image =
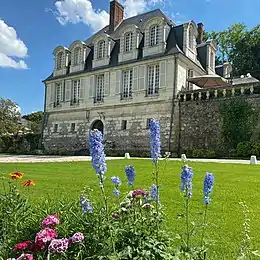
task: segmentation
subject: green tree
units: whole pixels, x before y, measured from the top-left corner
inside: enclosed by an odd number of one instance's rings
[[[28,120],[30,122],[30,126],[31,130],[35,133],[40,133],[42,118],[43,120],[43,112],[41,111],[37,111],[39,112],[34,112],[30,114],[24,115],[23,114],[22,118]]]
[[[207,32],[203,35],[205,40],[210,39],[215,39],[218,45],[218,51],[216,60],[216,64],[222,63],[226,61],[232,63],[233,67],[233,75],[238,76],[260,70],[260,24],[251,29],[247,29],[246,25],[242,23],[232,25],[225,30],[218,32]]]
[[[17,131],[20,127],[19,123],[21,115],[19,110],[19,106],[16,103],[9,99],[0,98],[0,136],[7,133],[13,133]]]

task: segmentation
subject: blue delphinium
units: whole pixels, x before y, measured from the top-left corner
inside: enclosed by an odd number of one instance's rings
[[[134,167],[129,165],[130,166],[125,166],[125,171],[128,182],[129,187],[130,186],[134,184],[136,174],[135,171]]]
[[[161,157],[161,149],[160,132],[160,125],[158,120],[153,119],[151,120],[150,121],[150,143],[151,157],[154,163],[155,162]]]
[[[159,203],[159,196],[157,186],[154,184],[153,184],[150,189],[150,194],[153,199],[156,203]]]
[[[119,177],[118,176],[114,176],[110,178],[112,179],[111,180],[113,184],[117,187],[121,185],[121,181]]]
[[[180,188],[181,192],[186,192],[185,197],[190,198],[191,198],[192,194],[192,183],[193,173],[192,168],[191,168],[186,165],[185,164],[182,168],[181,177],[181,183]]]
[[[92,161],[92,165],[97,175],[101,178],[103,178],[103,176],[107,170],[107,166],[106,165],[104,149],[103,142],[103,136],[101,132],[99,130],[95,129],[90,132],[90,154],[92,158],[91,161]]]
[[[83,195],[80,195],[80,203],[83,214],[86,215],[87,211],[88,213],[92,213],[93,212],[93,208],[92,208],[90,200],[86,199],[85,199]]]
[[[209,204],[211,199],[210,196],[211,195],[214,184],[214,175],[211,173],[206,173],[204,180],[204,185],[203,192],[204,198],[204,202],[207,206]]]
[[[119,190],[115,188],[113,191],[114,195],[117,197],[119,197],[120,193],[120,191]]]

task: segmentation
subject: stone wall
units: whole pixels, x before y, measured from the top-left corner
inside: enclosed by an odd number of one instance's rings
[[[243,98],[250,102],[255,109],[260,112],[260,84],[253,84],[249,85],[244,85],[234,88],[229,87],[223,88],[215,88],[204,90],[199,90],[190,92],[180,93],[178,97],[179,101],[180,118],[179,127],[179,153],[200,149],[213,150],[219,152],[223,151],[223,138],[221,134],[222,126],[222,118],[220,112],[220,105],[225,102],[233,98]],[[255,132],[259,131],[260,126],[257,126]],[[259,122],[260,124],[260,117]]]
[[[96,120],[101,120],[104,126],[104,137],[106,152],[123,155],[126,151],[149,152],[150,147],[149,140],[149,133],[148,120],[154,118],[160,119],[162,148],[164,151],[168,151],[170,133],[171,111],[172,103],[170,100],[166,101],[161,101],[159,100],[152,103],[148,102],[134,105],[128,105],[103,108],[97,108],[90,111],[86,114],[86,110],[55,113],[49,113],[45,123],[44,137],[43,141],[46,150],[58,150],[77,151],[84,150],[88,151],[89,147],[89,132]],[[70,129],[73,122],[76,126],[75,132],[71,133]],[[122,129],[122,123],[123,119],[127,121],[126,129]],[[56,134],[54,131],[54,125],[58,123],[58,130]]]

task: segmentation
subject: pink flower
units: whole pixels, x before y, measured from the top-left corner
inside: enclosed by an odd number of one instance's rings
[[[61,239],[53,239],[50,244],[48,249],[50,253],[62,253],[66,252],[67,248],[68,250],[69,243],[69,239],[63,238]]]
[[[58,236],[56,231],[52,229],[48,228],[46,228],[42,230],[36,234],[35,243],[36,245],[40,247],[40,249],[44,249],[46,243],[54,239]]]
[[[144,190],[134,190],[132,194],[132,197],[135,198],[139,198],[141,196],[145,197],[147,194]]]
[[[79,243],[83,241],[84,239],[84,234],[80,232],[76,233],[70,238],[70,240],[73,244],[74,243]]]
[[[59,217],[55,214],[51,215],[50,215],[45,218],[42,223],[42,225],[44,228],[49,227],[47,226],[53,227],[59,224],[60,222]]]
[[[22,254],[21,256],[16,259],[18,260],[34,260],[33,255],[31,254]]]
[[[32,244],[33,244],[32,241],[27,241],[19,243],[14,246],[14,250],[15,252],[20,251],[25,251],[27,249],[31,248]]]

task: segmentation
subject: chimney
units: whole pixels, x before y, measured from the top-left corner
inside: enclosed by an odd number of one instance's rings
[[[110,1],[110,17],[109,32],[113,32],[118,24],[123,20],[124,16],[124,8],[117,0],[114,0]]]
[[[199,44],[203,42],[203,37],[204,27],[203,23],[198,23],[197,25],[198,29],[197,44]]]

